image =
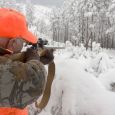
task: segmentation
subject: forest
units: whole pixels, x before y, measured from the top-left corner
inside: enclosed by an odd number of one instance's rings
[[[40,10],[39,6],[31,4],[31,2],[27,2],[26,4],[18,3],[17,4],[15,0],[6,1],[8,0],[1,0],[0,3],[0,7],[5,7],[14,8],[22,12],[26,15],[29,27],[37,36],[41,36],[38,34],[43,34],[47,36],[54,41],[61,42],[65,43],[67,41],[71,41],[73,45],[78,46],[82,43],[86,48],[87,50],[88,48],[92,49],[92,43],[95,42],[100,43],[101,47],[104,48],[115,48],[115,0],[65,0],[62,6],[58,8],[52,7],[54,8],[47,8],[44,10],[45,14],[45,17],[41,19],[40,18],[41,15],[39,15],[42,9]],[[46,20],[46,16],[48,20],[47,22]]]

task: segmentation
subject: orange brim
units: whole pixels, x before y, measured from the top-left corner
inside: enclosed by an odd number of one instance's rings
[[[23,40],[25,40],[32,43],[37,43],[38,39],[38,38],[29,31],[28,31],[21,37],[25,39]]]

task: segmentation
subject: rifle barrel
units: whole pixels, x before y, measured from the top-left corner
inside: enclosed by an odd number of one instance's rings
[[[49,49],[65,49],[65,47],[61,47],[53,46],[44,46],[44,48]]]

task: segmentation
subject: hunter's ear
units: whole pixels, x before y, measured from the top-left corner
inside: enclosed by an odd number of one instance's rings
[[[11,39],[8,44],[7,47],[7,49],[12,50],[14,53],[18,53],[22,50],[23,46],[23,40],[19,38],[14,38],[16,39]]]

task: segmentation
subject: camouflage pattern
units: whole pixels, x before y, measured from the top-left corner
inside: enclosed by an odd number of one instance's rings
[[[13,61],[5,57],[0,57],[0,107],[12,107],[23,108],[29,104],[36,101],[37,99],[43,92],[46,81],[46,72],[43,64],[40,62],[36,60],[31,60],[25,63],[18,61]]]

